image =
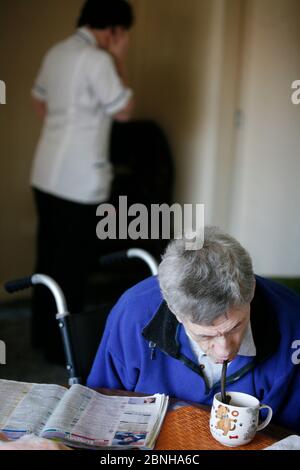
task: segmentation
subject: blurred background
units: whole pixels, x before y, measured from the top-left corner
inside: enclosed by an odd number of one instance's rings
[[[249,251],[253,258],[256,273],[271,277],[287,279],[296,289],[300,272],[300,210],[300,107],[291,103],[292,82],[300,78],[300,0],[169,0],[132,0],[137,22],[133,29],[129,65],[130,76],[136,99],[135,120],[154,120],[163,130],[169,144],[175,170],[173,202],[205,204],[206,223],[219,225],[235,236]],[[37,0],[0,0],[0,78],[7,84],[7,104],[0,107],[0,139],[1,145],[0,176],[0,283],[32,273],[34,262],[35,234],[35,214],[29,182],[31,163],[41,127],[31,108],[30,91],[44,53],[51,45],[71,34],[83,0],[45,0],[41,3]],[[8,313],[7,295],[1,288],[0,299]]]

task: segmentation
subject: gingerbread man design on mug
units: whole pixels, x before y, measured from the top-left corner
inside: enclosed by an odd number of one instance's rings
[[[228,407],[223,405],[219,405],[216,411],[216,416],[217,420],[216,425],[216,429],[220,429],[223,431],[223,435],[226,437],[229,431],[234,431],[236,428],[236,424],[233,424],[238,420],[230,418],[229,412],[229,408]]]
[[[236,392],[226,392],[230,399],[230,403],[222,403],[220,393],[215,395],[211,412],[210,423],[210,430],[213,437],[223,445],[233,447],[245,445],[254,439],[256,432],[265,428],[270,422],[272,418],[272,409],[267,405],[261,404],[257,398],[247,394]],[[265,408],[269,410],[264,421],[259,424],[259,418],[260,410]]]

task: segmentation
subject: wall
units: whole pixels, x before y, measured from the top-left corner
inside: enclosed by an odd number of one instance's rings
[[[224,0],[189,0],[185,2],[170,0],[136,0],[134,3],[137,11],[138,21],[133,38],[135,54],[131,70],[137,98],[137,116],[142,117],[151,117],[159,121],[170,137],[173,148],[178,177],[176,183],[176,199],[180,202],[203,202],[195,187],[199,186],[202,171],[198,171],[202,166],[202,159],[211,139],[211,125],[215,118],[215,103],[218,99],[219,73],[221,64],[219,43],[221,39]],[[203,149],[199,151],[199,140]],[[206,156],[210,159],[210,148]],[[197,146],[197,156],[193,151]],[[194,177],[196,169],[196,182]]]
[[[254,259],[254,264],[257,272],[265,275],[300,276],[300,251],[298,247],[300,238],[300,221],[299,212],[300,190],[299,180],[300,170],[300,106],[296,106],[291,103],[291,83],[300,77],[299,49],[300,43],[300,4],[298,0],[248,0],[247,4],[244,34],[245,45],[241,67],[241,92],[238,106],[242,113],[243,122],[237,133],[236,151],[234,169],[232,176],[233,193],[230,229],[248,248]]]
[[[139,19],[135,32],[135,57],[131,68],[137,94],[137,112],[140,117],[151,116],[163,125],[171,139],[177,171],[176,192],[176,201],[183,203],[205,203],[206,222],[220,225],[228,229],[231,212],[231,202],[232,170],[234,164],[235,128],[236,111],[239,94],[241,60],[243,52],[243,35],[245,8],[245,0],[189,0],[185,3],[172,0],[158,1],[136,0],[135,4]]]
[[[6,280],[20,276],[28,275],[32,272],[34,263],[34,250],[35,216],[29,184],[29,177],[30,167],[35,146],[39,135],[40,125],[32,111],[30,99],[30,90],[44,52],[59,39],[63,38],[72,31],[74,20],[82,2],[81,0],[54,0],[41,2],[37,0],[1,0],[0,7],[0,79],[5,81],[7,86],[7,104],[0,107],[0,173],[1,177],[0,194],[0,286]],[[6,298],[1,287],[0,298]]]
[[[178,2],[174,0],[158,1],[136,0],[140,20],[136,32],[136,54],[132,70],[138,97],[138,112],[140,116],[150,115],[162,123],[171,138],[177,169],[176,199],[180,202],[206,203],[206,222],[220,225],[236,236],[249,250],[254,259],[255,270],[261,275],[288,276],[300,276],[300,252],[298,245],[300,230],[299,206],[300,194],[299,184],[300,164],[300,107],[291,104],[291,83],[300,77],[299,55],[300,33],[300,4],[298,0],[224,0]],[[184,56],[184,68],[178,58]]]

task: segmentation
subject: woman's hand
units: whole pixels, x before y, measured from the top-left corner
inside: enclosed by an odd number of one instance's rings
[[[128,52],[129,48],[130,40],[129,32],[123,28],[118,27],[114,29],[114,30],[111,37],[111,41],[109,46],[108,51],[117,61],[123,61],[126,59]]]

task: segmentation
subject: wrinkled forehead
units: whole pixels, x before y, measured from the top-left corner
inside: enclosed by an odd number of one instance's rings
[[[213,336],[226,333],[233,329],[237,324],[248,319],[250,314],[250,305],[246,305],[240,307],[231,309],[225,314],[215,319],[212,325],[199,325],[192,322],[188,320],[184,322],[184,325],[191,334],[198,335]]]

